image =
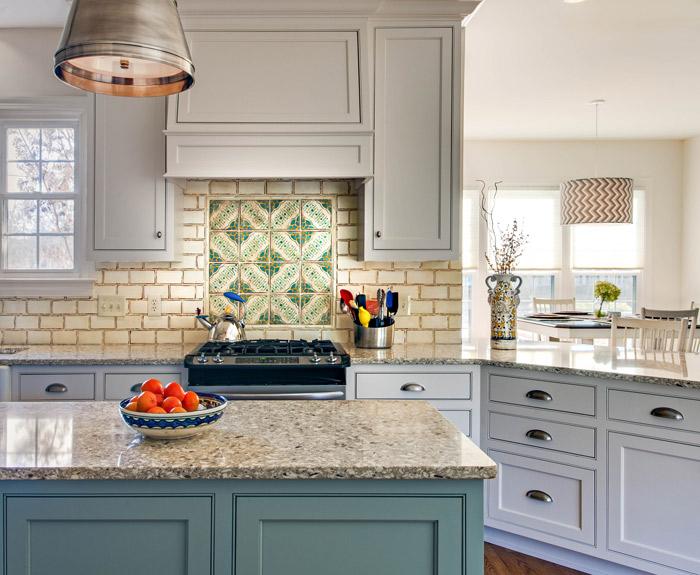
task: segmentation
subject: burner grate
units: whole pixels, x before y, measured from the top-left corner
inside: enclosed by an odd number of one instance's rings
[[[315,352],[320,354],[339,353],[338,348],[329,340],[315,340],[311,341],[301,340],[271,340],[244,340],[236,342],[207,342],[200,347],[197,353],[203,353],[207,355],[238,356],[258,356],[263,355],[268,356],[272,355],[283,356],[297,356],[310,355]]]

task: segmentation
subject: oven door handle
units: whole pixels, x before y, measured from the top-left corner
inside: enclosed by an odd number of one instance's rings
[[[315,392],[294,392],[290,393],[278,392],[272,392],[268,393],[262,392],[238,393],[218,393],[227,399],[232,400],[328,400],[345,399],[345,392],[338,390],[337,391]]]

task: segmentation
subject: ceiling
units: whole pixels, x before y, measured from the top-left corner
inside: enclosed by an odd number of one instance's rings
[[[600,135],[604,138],[682,138],[700,134],[700,0],[588,0],[578,3],[566,3],[562,0],[486,0],[466,23],[466,82],[465,129],[468,138],[508,139],[578,139],[590,137],[594,134],[594,109],[587,102],[601,97],[607,101],[600,109]]]

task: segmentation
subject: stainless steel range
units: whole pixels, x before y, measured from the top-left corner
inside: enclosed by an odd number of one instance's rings
[[[230,342],[207,342],[185,357],[185,365],[188,369],[189,387],[196,390],[218,393],[230,399],[345,399],[345,372],[350,363],[350,357],[340,345],[327,340],[271,340],[261,339]]]

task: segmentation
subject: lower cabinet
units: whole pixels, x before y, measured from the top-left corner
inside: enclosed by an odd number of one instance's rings
[[[212,497],[145,497],[141,496],[85,497],[36,497],[8,496],[6,500],[6,533],[5,558],[8,574],[57,575],[95,574],[104,575],[152,575],[156,572],[172,575],[195,575],[209,573],[212,560]]]
[[[462,505],[458,498],[342,497],[239,497],[236,503],[236,573],[244,574],[263,573],[267,575],[302,575],[319,574],[350,575],[375,573],[385,575],[448,575],[462,572]]]
[[[700,498],[697,493],[700,482],[700,447],[675,442],[619,433],[609,433],[609,454],[608,549],[613,551],[661,565],[693,573],[700,573],[700,547],[698,543],[698,530],[700,526]]]

